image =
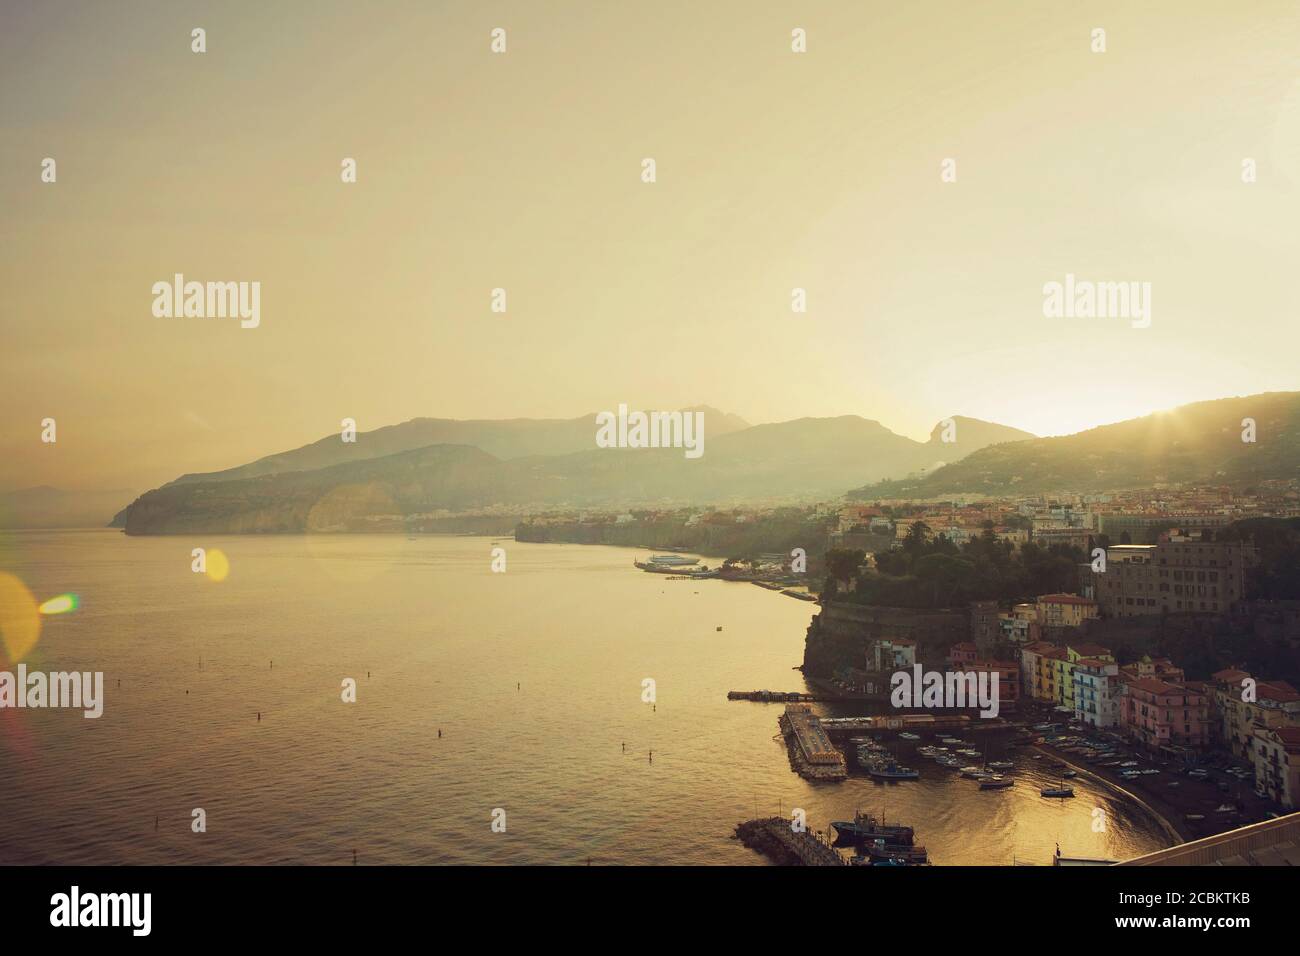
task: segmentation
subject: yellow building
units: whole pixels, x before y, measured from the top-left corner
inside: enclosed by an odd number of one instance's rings
[[[1096,602],[1073,594],[1058,593],[1039,596],[1036,603],[1040,623],[1045,627],[1079,627],[1087,620],[1098,618],[1098,606]]]

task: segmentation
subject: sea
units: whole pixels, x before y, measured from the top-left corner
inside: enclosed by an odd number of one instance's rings
[[[649,552],[603,546],[517,543],[509,538],[381,534],[128,537],[114,529],[0,532],[0,570],[36,603],[75,593],[75,610],[40,616],[40,637],[22,659],[28,670],[103,672],[103,716],[90,720],[76,709],[0,709],[0,864],[313,864],[763,865],[768,861],[733,838],[735,825],[749,818],[801,812],[814,833],[861,810],[913,827],[936,865],[1050,865],[1057,847],[1068,856],[1124,859],[1170,845],[1165,829],[1141,805],[1096,783],[1075,779],[1075,800],[1042,799],[1037,788],[1058,782],[1021,752],[1015,789],[989,792],[922,758],[899,754],[924,774],[919,781],[883,785],[857,775],[842,783],[808,783],[793,772],[776,722],[782,705],[727,701],[728,690],[807,690],[798,668],[814,605],[746,583],[671,578],[632,567]],[[0,609],[9,627],[27,608]],[[195,548],[205,549],[205,571],[195,572]]]

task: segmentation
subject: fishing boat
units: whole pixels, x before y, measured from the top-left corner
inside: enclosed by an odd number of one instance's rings
[[[901,845],[910,846],[914,839],[914,829],[908,826],[888,825],[878,822],[871,814],[864,814],[859,811],[852,822],[844,821],[832,821],[831,825],[836,832],[836,845],[861,845],[869,840],[881,839],[892,845]]]
[[[1015,782],[1013,779],[999,776],[994,777],[980,781],[979,786],[980,790],[994,790],[1005,789],[1013,787]]]
[[[1054,787],[1044,788],[1040,790],[1040,795],[1044,797],[1059,798],[1071,798],[1075,796],[1073,789],[1070,787],[1060,786],[1062,787]]]

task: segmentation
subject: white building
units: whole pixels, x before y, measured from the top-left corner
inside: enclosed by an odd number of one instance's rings
[[[1076,662],[1073,672],[1075,717],[1090,726],[1100,729],[1116,726],[1120,721],[1119,698],[1121,691],[1118,677],[1119,664],[1091,658],[1084,658]]]

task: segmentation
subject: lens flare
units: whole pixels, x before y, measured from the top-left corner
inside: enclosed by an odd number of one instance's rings
[[[0,653],[0,657],[12,664],[22,660],[37,642],[40,631],[40,615],[35,598],[22,581],[8,573],[0,572]]]
[[[226,555],[220,549],[211,549],[206,552],[206,577],[215,582],[224,581],[230,572],[230,564]]]
[[[76,610],[79,606],[79,597],[75,594],[68,593],[51,598],[40,605],[39,612],[45,615],[55,615],[69,613]]]

